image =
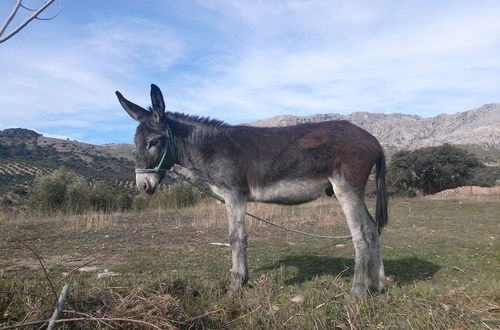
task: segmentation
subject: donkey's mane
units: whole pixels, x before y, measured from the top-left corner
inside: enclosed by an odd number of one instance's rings
[[[195,115],[190,115],[182,113],[176,112],[167,112],[167,118],[169,117],[176,121],[186,124],[200,126],[210,127],[214,128],[227,127],[230,125],[220,120],[213,119],[206,117]]]

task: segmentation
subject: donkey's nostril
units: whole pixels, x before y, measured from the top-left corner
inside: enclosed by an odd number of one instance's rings
[[[142,174],[138,174],[136,178],[136,186],[139,191],[142,192],[149,194],[153,194],[156,186],[157,185],[155,177],[149,177],[146,175]]]
[[[142,192],[143,192],[147,191],[148,187],[148,185],[147,181],[144,181],[140,180],[143,182],[138,182],[137,185],[138,190]]]

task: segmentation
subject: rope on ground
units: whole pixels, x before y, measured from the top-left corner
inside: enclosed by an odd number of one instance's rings
[[[252,214],[248,212],[244,212],[250,217],[274,227],[284,230],[311,237],[327,239],[350,239],[353,237],[350,235],[341,235],[337,236],[323,235],[315,234],[302,231],[279,225]],[[217,200],[225,204],[225,201],[219,196],[203,188],[197,184],[193,182],[188,178],[184,175],[178,172],[179,171],[172,170],[172,172],[179,176],[183,180],[192,185],[204,193]]]

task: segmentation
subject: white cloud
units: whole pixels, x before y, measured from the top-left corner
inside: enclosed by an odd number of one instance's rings
[[[84,129],[98,126],[102,123],[113,125],[117,117],[125,119],[116,100],[114,92],[117,88],[125,87],[132,91],[137,77],[141,77],[144,70],[167,71],[182,51],[181,42],[167,31],[169,27],[139,19],[121,17],[120,20],[107,19],[87,25],[80,36],[59,34],[60,39],[53,39],[49,44],[46,39],[35,43],[17,44],[5,47],[0,54],[0,68],[3,83],[0,84],[0,126],[7,127],[20,123],[27,127],[78,127]],[[142,86],[137,86],[141,90],[135,94],[143,96]]]
[[[160,23],[156,23],[146,19],[115,17],[92,23],[87,28],[89,35],[84,46],[87,49],[91,49],[91,52],[106,59],[105,66],[112,65],[108,68],[120,73],[128,73],[142,69],[161,71],[166,71],[181,56],[184,46],[179,38],[175,36],[170,27]]]
[[[240,118],[261,118],[283,113],[308,114],[318,112],[349,112],[359,110],[392,112],[400,111],[434,115],[439,113],[460,111],[492,101],[500,84],[500,75],[486,72],[500,72],[500,63],[497,55],[500,51],[500,6],[465,6],[457,2],[443,6],[432,5],[400,9],[381,1],[368,8],[365,2],[331,2],[327,1],[295,2],[254,2],[230,1],[221,10],[234,21],[240,21],[241,37],[233,42],[245,47],[234,47],[236,55],[219,58],[225,64],[217,66],[217,71],[201,83],[191,85],[190,104],[199,103],[198,107],[209,113],[218,113],[217,109],[229,108],[229,117],[238,117],[233,113],[237,108]],[[213,8],[222,7],[217,0]],[[340,28],[344,28],[345,35],[343,40]],[[299,30],[305,35],[296,35]]]
[[[132,130],[135,125],[119,107],[113,92],[118,89],[128,98],[141,105],[149,104],[149,84],[154,81],[163,89],[168,109],[210,116],[235,123],[251,121],[274,115],[290,113],[303,115],[321,112],[350,112],[354,111],[403,112],[427,115],[471,109],[485,103],[499,101],[500,71],[500,3],[488,0],[473,4],[467,1],[418,2],[309,0],[263,1],[220,0],[192,2],[158,2],[140,12],[93,15],[90,23],[76,23],[67,31],[61,28],[50,38],[30,43],[13,42],[0,47],[0,126],[23,125],[53,131],[57,127],[79,129],[98,132]]]

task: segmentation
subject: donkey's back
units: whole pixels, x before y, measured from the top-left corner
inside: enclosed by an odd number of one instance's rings
[[[238,126],[228,127],[226,132],[228,139],[238,152],[233,153],[234,161],[233,167],[239,168],[235,174],[240,176],[239,181],[244,182],[251,200],[276,203],[291,204],[296,204],[310,201],[330,192],[332,188],[331,181],[335,176],[341,176],[362,193],[371,170],[378,160],[383,157],[383,150],[375,137],[361,128],[346,121],[326,121],[328,122],[301,124],[295,126],[262,128],[258,127]]]

